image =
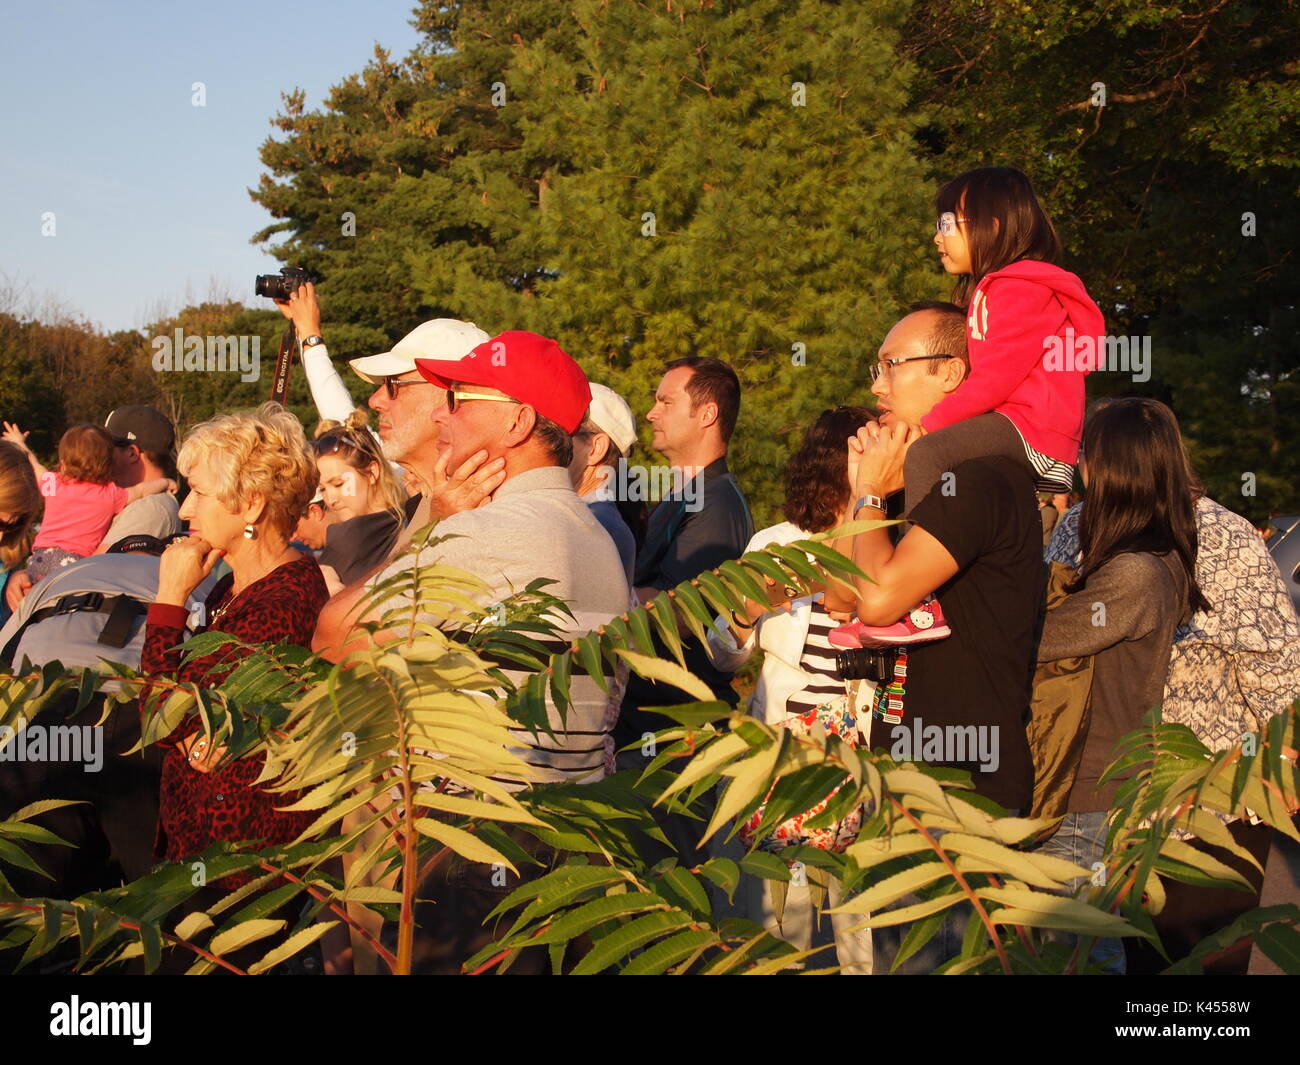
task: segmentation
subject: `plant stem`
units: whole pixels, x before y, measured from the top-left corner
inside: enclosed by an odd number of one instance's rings
[[[161,938],[191,951],[210,961],[227,969],[235,975],[249,975],[245,971],[189,941],[169,933],[160,931]],[[14,903],[0,902],[0,909],[20,910],[37,913],[44,912],[42,907]],[[142,926],[140,924],[119,918],[120,926],[129,930],[139,932]],[[64,911],[60,910],[60,914],[64,916]]]
[[[283,878],[295,883],[301,884],[312,897],[323,902],[349,926],[359,932],[366,941],[384,960],[391,968],[395,967],[397,960],[393,954],[382,946],[381,942],[368,930],[348,914],[345,907],[340,905],[313,885],[289,872],[278,869],[263,861],[262,866],[266,871],[279,873]]]

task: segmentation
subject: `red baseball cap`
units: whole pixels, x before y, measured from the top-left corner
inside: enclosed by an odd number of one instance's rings
[[[533,408],[571,434],[577,431],[591,402],[591,391],[585,372],[555,341],[527,331],[507,331],[479,345],[459,360],[415,359],[415,366],[425,379],[446,389],[456,382],[493,388]]]

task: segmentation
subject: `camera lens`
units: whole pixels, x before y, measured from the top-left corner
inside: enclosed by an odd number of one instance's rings
[[[285,283],[286,279],[279,275],[258,275],[255,279],[255,295],[275,300],[287,299],[289,294]]]
[[[841,651],[836,654],[836,665],[842,679],[849,680],[867,679],[878,683],[886,682],[892,679],[894,665],[897,653],[896,649],[877,649],[861,648]]]

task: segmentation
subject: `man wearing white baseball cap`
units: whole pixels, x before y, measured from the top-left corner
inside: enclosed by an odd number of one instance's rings
[[[365,382],[378,386],[366,403],[378,416],[377,434],[386,457],[414,475],[422,483],[423,494],[408,503],[408,523],[393,548],[394,555],[409,543],[410,533],[435,519],[484,504],[505,478],[502,461],[486,462],[486,453],[469,457],[457,470],[447,472],[445,453],[441,458],[436,445],[439,430],[431,415],[445,401],[444,392],[428,383],[416,370],[415,359],[460,359],[490,337],[473,323],[441,317],[421,324],[396,343],[390,351],[351,360],[349,365]],[[344,422],[355,406],[344,382],[333,365],[320,332],[322,320],[313,283],[300,284],[287,301],[275,301],[286,318],[294,323],[301,345],[302,365],[320,418]]]
[[[573,438],[573,459],[567,469],[575,490],[614,541],[631,587],[636,551],[635,537],[616,503],[619,465],[628,458],[637,440],[634,415],[626,401],[607,386],[591,382],[591,407]]]

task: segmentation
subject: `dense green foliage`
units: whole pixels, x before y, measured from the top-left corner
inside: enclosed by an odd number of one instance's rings
[[[1105,311],[1112,333],[1152,337],[1151,380],[1110,372],[1092,375],[1090,394],[1152,394],[1173,404],[1212,494],[1254,519],[1300,506],[1300,458],[1285,445],[1298,423],[1295,287],[1288,267],[1300,234],[1297,200],[1298,4],[1187,2],[1106,4],[877,0],[868,6],[812,0],[669,0],[662,4],[470,0],[417,8],[424,43],[406,58],[383,54],[333,88],[321,110],[307,110],[302,92],[287,92],[253,196],[276,220],[258,235],[282,259],[319,272],[329,347],[337,360],[381,350],[423,320],[441,314],[471,319],[490,331],[524,327],[552,335],[643,415],[663,361],[687,353],[723,356],[736,366],[747,389],[732,460],[762,526],[780,503],[780,468],[802,429],[826,404],[869,401],[865,364],[907,302],[946,296],[951,285],[933,257],[930,200],[942,180],[972,166],[1003,162],[1028,171],[1061,228],[1069,260]],[[0,328],[0,396],[9,417],[36,408],[35,392],[53,378],[66,403],[40,406],[50,431],[121,402],[156,399],[185,422],[267,395],[280,319],[270,312],[204,304],[149,327],[150,338],[186,321],[211,332],[260,332],[265,370],[257,385],[153,374],[146,341],[118,336],[84,351],[85,372],[70,373],[56,322]],[[291,399],[306,421],[313,417],[300,379]]]

